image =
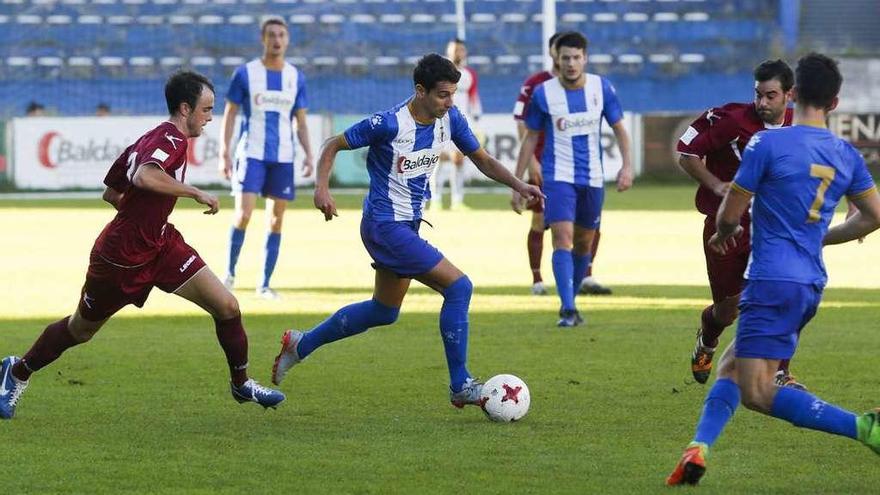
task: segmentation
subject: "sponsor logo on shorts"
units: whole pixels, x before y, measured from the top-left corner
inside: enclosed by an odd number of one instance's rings
[[[184,264],[180,267],[179,271],[182,273],[187,270],[192,263],[197,259],[197,255],[191,255]]]

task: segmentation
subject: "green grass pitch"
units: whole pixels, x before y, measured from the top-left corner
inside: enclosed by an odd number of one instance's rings
[[[614,289],[614,296],[579,298],[588,325],[571,330],[555,329],[556,296],[531,297],[525,247],[528,218],[508,211],[506,195],[471,196],[475,211],[432,213],[422,233],[473,279],[476,289],[472,302],[469,359],[471,371],[484,378],[504,371],[522,376],[532,391],[532,411],[518,424],[494,424],[474,407],[459,411],[448,404],[445,362],[437,324],[441,297],[415,283],[397,323],[320,349],[292,372],[282,387],[289,399],[276,411],[235,403],[228,392],[226,365],[209,317],[185,301],[154,290],[145,309],[125,308],[90,343],[72,350],[33,378],[14,420],[0,423],[4,490],[16,493],[111,493],[544,494],[669,493],[662,483],[691,436],[707,387],[692,383],[688,361],[700,310],[709,301],[701,244],[702,217],[692,210],[691,186],[640,186],[621,196],[609,189],[595,276]],[[358,234],[358,198],[340,196],[340,217],[326,224],[305,193],[286,217],[282,253],[273,283],[285,298],[280,302],[263,301],[252,296],[262,258],[263,216],[255,213],[242,254],[236,291],[250,338],[251,375],[266,384],[282,330],[311,327],[342,305],[369,297],[373,276]],[[76,304],[92,241],[113,213],[95,200],[0,201],[0,355],[23,354],[46,324],[70,313]],[[880,484],[877,456],[855,442],[805,430],[740,409],[709,457],[709,470],[698,490],[707,493],[876,493]],[[863,243],[829,248],[825,253],[831,280],[820,312],[806,330],[792,367],[795,375],[823,398],[858,412],[880,405],[877,323],[880,318],[878,238]],[[230,210],[210,218],[182,201],[171,219],[218,275],[224,270]],[[549,235],[545,245],[544,277],[551,283]]]

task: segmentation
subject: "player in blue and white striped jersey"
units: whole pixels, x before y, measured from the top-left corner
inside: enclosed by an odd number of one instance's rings
[[[312,161],[306,117],[307,101],[304,75],[284,58],[289,41],[287,26],[282,18],[271,17],[263,22],[261,30],[264,49],[262,57],[251,61],[236,69],[229,88],[222,126],[220,169],[224,176],[232,181],[232,191],[236,198],[233,225],[231,229],[226,284],[230,289],[234,283],[235,269],[248,224],[259,194],[266,198],[266,211],[269,218],[262,278],[256,289],[259,296],[269,299],[277,299],[277,294],[268,286],[278,258],[283,218],[287,202],[294,199],[294,158],[295,150],[293,121],[296,120],[296,135],[304,151],[303,172],[305,176],[311,175]],[[230,150],[230,144],[234,131],[234,123],[240,107],[242,114],[240,138],[234,159]]]
[[[604,173],[602,165],[601,128],[603,118],[613,129],[621,155],[623,164],[617,178],[617,190],[623,191],[632,187],[633,175],[628,136],[622,121],[623,114],[613,86],[601,76],[585,73],[587,40],[581,33],[571,32],[559,37],[556,47],[560,71],[558,77],[545,81],[534,91],[525,119],[527,131],[521,146],[515,175],[519,178],[526,170],[541,132],[545,135],[545,145],[541,161],[544,192],[547,196],[544,222],[551,227],[554,251],[552,258],[553,270],[561,303],[559,327],[579,326],[583,321],[575,305],[575,296],[591,262],[591,248],[596,231],[599,227],[604,196]],[[514,192],[512,203],[518,212],[521,200]]]
[[[273,382],[279,383],[290,368],[322,345],[363,332],[372,327],[392,324],[397,319],[401,305],[413,278],[444,295],[439,323],[450,376],[450,401],[457,407],[477,403],[482,385],[471,376],[466,366],[468,335],[468,311],[472,290],[471,280],[418,234],[427,181],[439,162],[440,154],[451,142],[488,177],[512,188],[530,201],[542,201],[543,197],[538,188],[515,178],[507,169],[480,146],[460,112],[453,104],[453,96],[461,75],[452,62],[436,54],[428,54],[420,60],[414,72],[415,95],[388,111],[375,114],[326,141],[319,159],[314,202],[328,221],[337,215],[335,203],[329,191],[329,180],[335,157],[339,151],[369,146],[367,165],[370,178],[370,190],[364,202],[361,237],[376,270],[374,294],[372,299],[344,307],[309,332],[286,331],[273,370]]]

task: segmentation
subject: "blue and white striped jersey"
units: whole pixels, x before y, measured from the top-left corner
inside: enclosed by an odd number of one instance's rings
[[[452,142],[463,154],[469,154],[479,149],[480,145],[458,108],[453,106],[444,116],[427,125],[416,122],[407,105],[408,101],[397,105],[388,111],[377,113],[347,129],[344,133],[344,138],[351,149],[368,146],[367,167],[370,178],[370,188],[364,202],[364,215],[380,221],[410,221],[420,219],[423,201],[428,185],[428,179],[436,168],[442,151]]]
[[[259,58],[237,68],[233,76],[226,99],[242,108],[241,136],[236,153],[236,160],[250,158],[268,162],[293,163],[295,146],[292,122],[295,111],[307,107],[305,78],[293,64],[286,63],[281,71],[267,69]]]
[[[601,144],[601,121],[603,117],[610,126],[622,120],[623,114],[613,86],[605,79],[597,75],[587,73],[584,88],[569,90],[564,88],[558,78],[546,80],[534,92],[524,120],[529,129],[545,132],[545,145],[541,160],[544,181],[556,181],[596,187],[603,187],[602,149]]]

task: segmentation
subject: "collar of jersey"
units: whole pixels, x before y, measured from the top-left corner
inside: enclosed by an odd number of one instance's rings
[[[827,127],[824,121],[816,120],[807,120],[799,122],[798,121],[798,125],[808,126],[811,127],[823,129],[827,129]]]

